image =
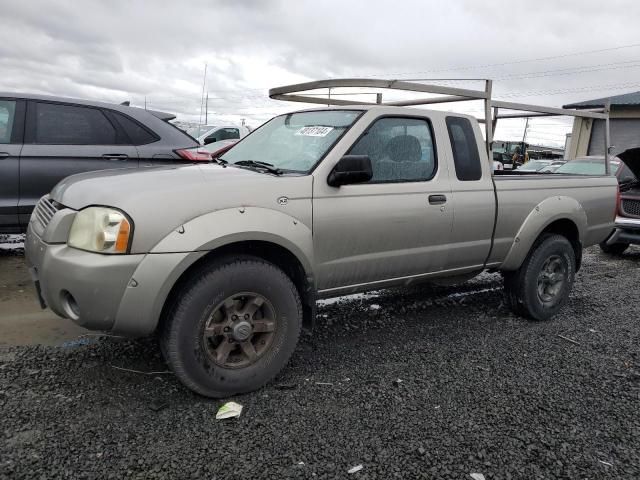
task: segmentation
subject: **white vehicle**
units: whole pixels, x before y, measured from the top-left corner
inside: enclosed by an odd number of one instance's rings
[[[250,131],[248,127],[228,124],[222,125],[200,125],[188,128],[185,132],[194,138],[202,145],[211,145],[212,150],[216,150],[217,143],[227,140],[238,140],[246,136]]]
[[[550,160],[531,160],[526,163],[518,167],[517,171],[524,172],[536,172],[540,171],[554,163]]]

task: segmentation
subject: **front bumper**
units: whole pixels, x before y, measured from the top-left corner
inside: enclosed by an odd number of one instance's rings
[[[25,241],[25,253],[28,265],[37,289],[41,294],[41,300],[58,315],[70,319],[87,328],[95,330],[111,330],[115,322],[117,311],[124,292],[136,269],[145,255],[101,255],[71,248],[64,244],[48,244],[36,234],[30,222]]]
[[[605,243],[608,245],[612,245],[618,243],[624,243],[640,245],[640,219],[635,219],[617,216],[615,222],[615,227],[613,232],[607,239]]]
[[[41,299],[53,312],[91,330],[109,331],[132,337],[148,335],[155,330],[166,298],[175,282],[188,266],[206,252],[124,255],[104,255],[71,248],[62,243],[47,243],[35,231],[31,221],[25,240],[25,251],[26,259]]]

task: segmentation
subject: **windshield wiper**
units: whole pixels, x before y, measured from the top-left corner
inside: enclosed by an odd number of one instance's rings
[[[229,162],[226,160],[225,160],[218,156],[219,157],[212,157],[212,161],[213,161],[216,163],[225,167],[227,166]]]
[[[272,164],[266,162],[251,160],[241,160],[233,163],[235,165],[252,167],[265,170],[276,175],[280,175],[284,172]]]

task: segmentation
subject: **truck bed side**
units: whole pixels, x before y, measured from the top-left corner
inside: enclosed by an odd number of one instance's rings
[[[494,177],[497,196],[498,211],[493,248],[487,266],[499,267],[506,270],[511,270],[519,267],[540,233],[555,222],[563,222],[563,226],[568,227],[567,219],[576,227],[577,238],[584,248],[603,241],[613,228],[616,204],[617,181],[614,177],[596,176],[576,176],[548,174],[531,176],[503,175]]]

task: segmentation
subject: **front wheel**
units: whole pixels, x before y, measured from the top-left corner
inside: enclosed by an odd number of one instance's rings
[[[199,271],[182,289],[164,321],[161,333],[161,344],[165,359],[180,381],[189,388],[204,396],[219,398],[258,389],[270,380],[286,365],[298,342],[302,321],[302,306],[296,287],[285,273],[274,265],[257,258],[224,262]]]
[[[514,313],[536,320],[547,320],[556,314],[568,301],[575,276],[576,264],[576,255],[573,247],[566,237],[554,234],[545,234],[537,240],[521,267],[516,272],[504,272],[504,283],[507,300]]]

